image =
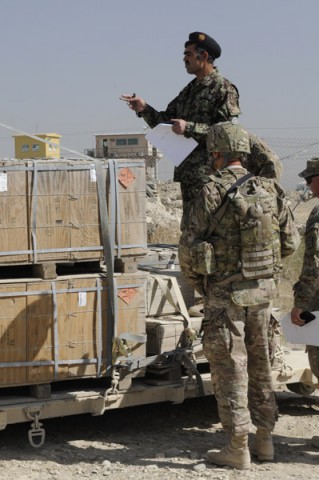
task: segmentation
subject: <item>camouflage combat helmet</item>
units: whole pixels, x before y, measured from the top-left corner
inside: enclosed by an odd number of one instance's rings
[[[299,173],[299,176],[304,178],[308,178],[312,176],[318,176],[319,174],[319,158],[317,157],[313,157],[313,158],[307,161],[307,165],[306,169]]]
[[[222,122],[215,124],[207,134],[207,148],[209,152],[215,152],[235,154],[250,153],[250,145],[248,132],[236,121],[230,121],[226,122]]]

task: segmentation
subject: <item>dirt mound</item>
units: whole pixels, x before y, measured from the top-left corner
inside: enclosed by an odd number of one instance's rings
[[[148,243],[157,243],[174,244],[178,243],[180,235],[180,223],[182,215],[182,201],[179,184],[171,181],[166,182],[161,182],[157,185],[157,189],[147,196],[147,206],[146,210],[147,214],[147,221]]]

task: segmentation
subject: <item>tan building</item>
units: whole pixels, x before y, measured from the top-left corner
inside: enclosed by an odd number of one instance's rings
[[[145,158],[146,176],[149,181],[158,181],[158,162],[163,156],[159,150],[151,145],[151,144],[146,138],[146,132],[126,132],[124,133],[115,133],[95,134],[95,148],[92,150],[87,149],[85,153],[96,158]]]
[[[21,134],[19,135],[14,135],[15,149],[15,158],[19,159],[46,158],[60,158],[60,141],[61,135],[54,133],[38,133],[32,135],[42,139],[46,141],[38,140],[26,135]]]
[[[128,132],[126,133],[114,133],[96,134],[95,137],[96,141],[95,142],[96,146],[94,150],[94,156],[97,158],[112,158],[143,157],[148,158],[146,157],[160,158],[160,152],[150,144],[146,138],[146,133],[136,132]]]

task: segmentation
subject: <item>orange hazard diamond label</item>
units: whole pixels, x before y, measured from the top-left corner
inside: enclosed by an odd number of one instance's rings
[[[136,178],[132,171],[127,167],[119,170],[118,180],[125,188],[129,188],[128,187],[135,179]]]
[[[137,290],[134,288],[122,288],[124,289],[120,289],[118,293],[118,297],[122,299],[125,303],[129,305],[137,293]]]

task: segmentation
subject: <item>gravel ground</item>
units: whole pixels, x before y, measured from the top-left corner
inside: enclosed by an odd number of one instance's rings
[[[35,449],[29,445],[27,437],[28,424],[11,425],[1,433],[0,446],[0,480],[17,479],[21,480],[34,479],[48,480],[88,478],[95,480],[114,478],[118,480],[147,480],[214,479],[218,480],[245,479],[295,479],[314,480],[319,478],[319,450],[311,445],[311,436],[319,433],[319,396],[305,398],[289,392],[281,392],[277,394],[280,415],[275,429],[274,438],[276,457],[273,463],[252,462],[251,470],[242,471],[225,468],[215,467],[205,462],[205,452],[209,449],[223,446],[225,439],[218,418],[214,397],[186,400],[182,405],[159,404],[109,411],[101,417],[86,415],[43,421],[46,432],[46,441],[42,447]]]

